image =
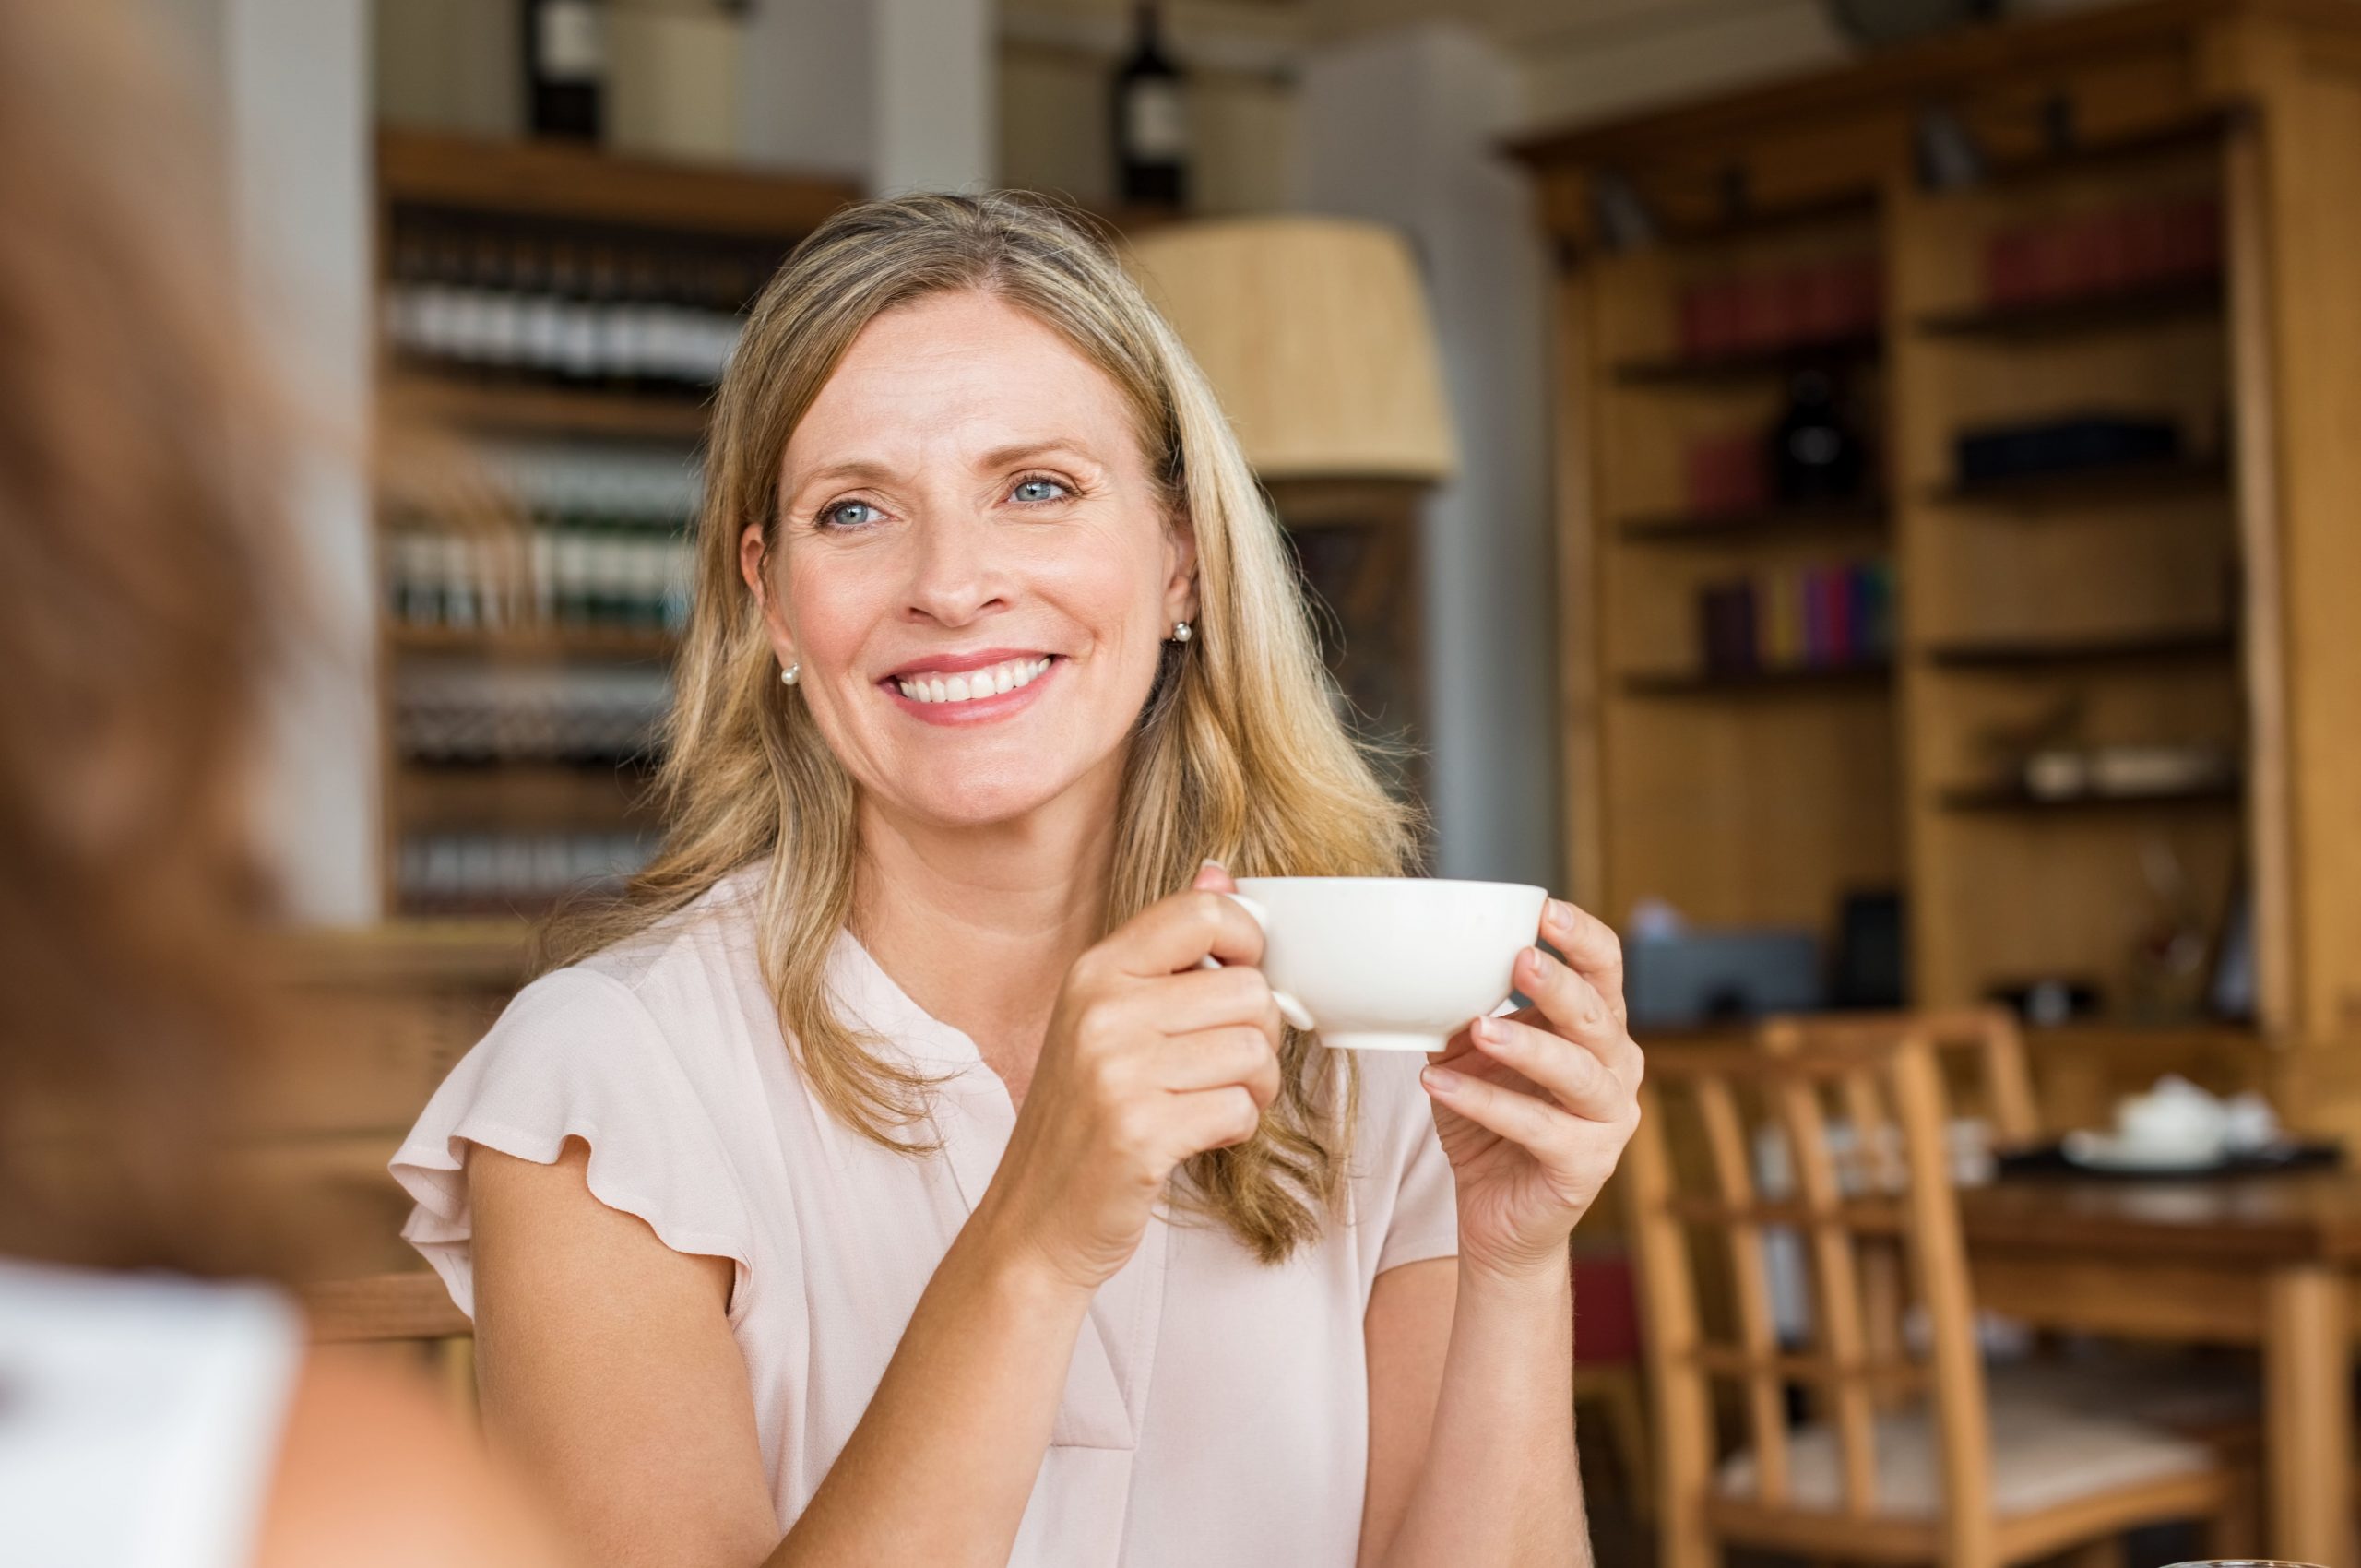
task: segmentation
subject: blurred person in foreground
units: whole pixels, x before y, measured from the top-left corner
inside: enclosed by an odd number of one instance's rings
[[[1515,973],[1533,1006],[1464,1029],[1442,1058],[1332,1052],[1284,1025],[1228,873],[1393,876],[1411,868],[1410,826],[1337,716],[1280,532],[1201,373],[1101,242],[1045,204],[984,195],[908,196],[847,208],[803,242],[757,303],[720,390],[665,775],[668,839],[621,906],[559,932],[558,956],[444,1084],[394,1163],[418,1204],[407,1230],[476,1318],[486,1428],[537,1472],[603,1562],[738,1568],[766,1562],[1378,1568],[1586,1562],[1572,1429],[1568,1241],[1635,1124],[1640,1054],[1623,1026],[1619,948],[1600,921],[1553,899]]]
[[[205,142],[115,3],[0,0],[0,1560],[53,1568],[537,1564],[552,1561],[537,1526],[481,1467],[429,1395],[375,1368],[306,1351],[300,1312],[277,1289],[204,1277],[253,1263],[261,1222],[238,1207],[213,1144],[252,1033],[268,1026],[262,957],[273,901],[252,839],[248,786],[271,673],[291,649],[289,543],[278,508],[289,459],[242,340],[221,184]]]

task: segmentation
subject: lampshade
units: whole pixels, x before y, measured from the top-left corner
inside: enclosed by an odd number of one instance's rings
[[[1408,248],[1399,232],[1373,223],[1322,218],[1277,217],[1180,223],[1142,233],[1131,243],[1128,264],[1207,375],[1258,476],[1265,481],[1334,477],[1442,479],[1455,467],[1455,445],[1425,297]]]

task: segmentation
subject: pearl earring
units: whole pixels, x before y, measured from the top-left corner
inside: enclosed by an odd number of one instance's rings
[[[1174,623],[1171,640],[1177,643],[1185,644],[1191,640],[1193,635],[1191,624],[1184,620]]]
[[[784,667],[781,671],[781,680],[784,684],[791,686],[798,683],[800,672],[800,662]]]

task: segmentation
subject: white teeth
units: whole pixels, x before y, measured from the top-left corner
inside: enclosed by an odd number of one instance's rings
[[[926,676],[896,680],[897,688],[908,699],[924,703],[966,701],[1003,694],[1026,684],[1047,671],[1052,661],[1049,656],[1031,659],[1007,662],[982,670],[947,676]]]

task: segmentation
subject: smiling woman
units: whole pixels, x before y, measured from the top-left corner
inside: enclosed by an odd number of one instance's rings
[[[407,1230],[477,1319],[486,1428],[540,1473],[601,1562],[1077,1564],[1571,1562],[1579,1553],[1564,1241],[1629,1132],[1636,1069],[1604,928],[1558,905],[1542,930],[1592,977],[1534,952],[1519,980],[1539,1007],[1454,1042],[1453,1073],[1421,1081],[1416,1058],[1358,1065],[1284,1026],[1228,871],[1382,876],[1408,869],[1410,827],[1337,718],[1281,540],[1204,381],[1104,247],[1058,211],[1007,196],[916,196],[848,209],[810,237],[759,301],[721,392],[665,788],[668,843],[622,902],[559,930],[546,973],[451,1075],[394,1164],[419,1206]]]

